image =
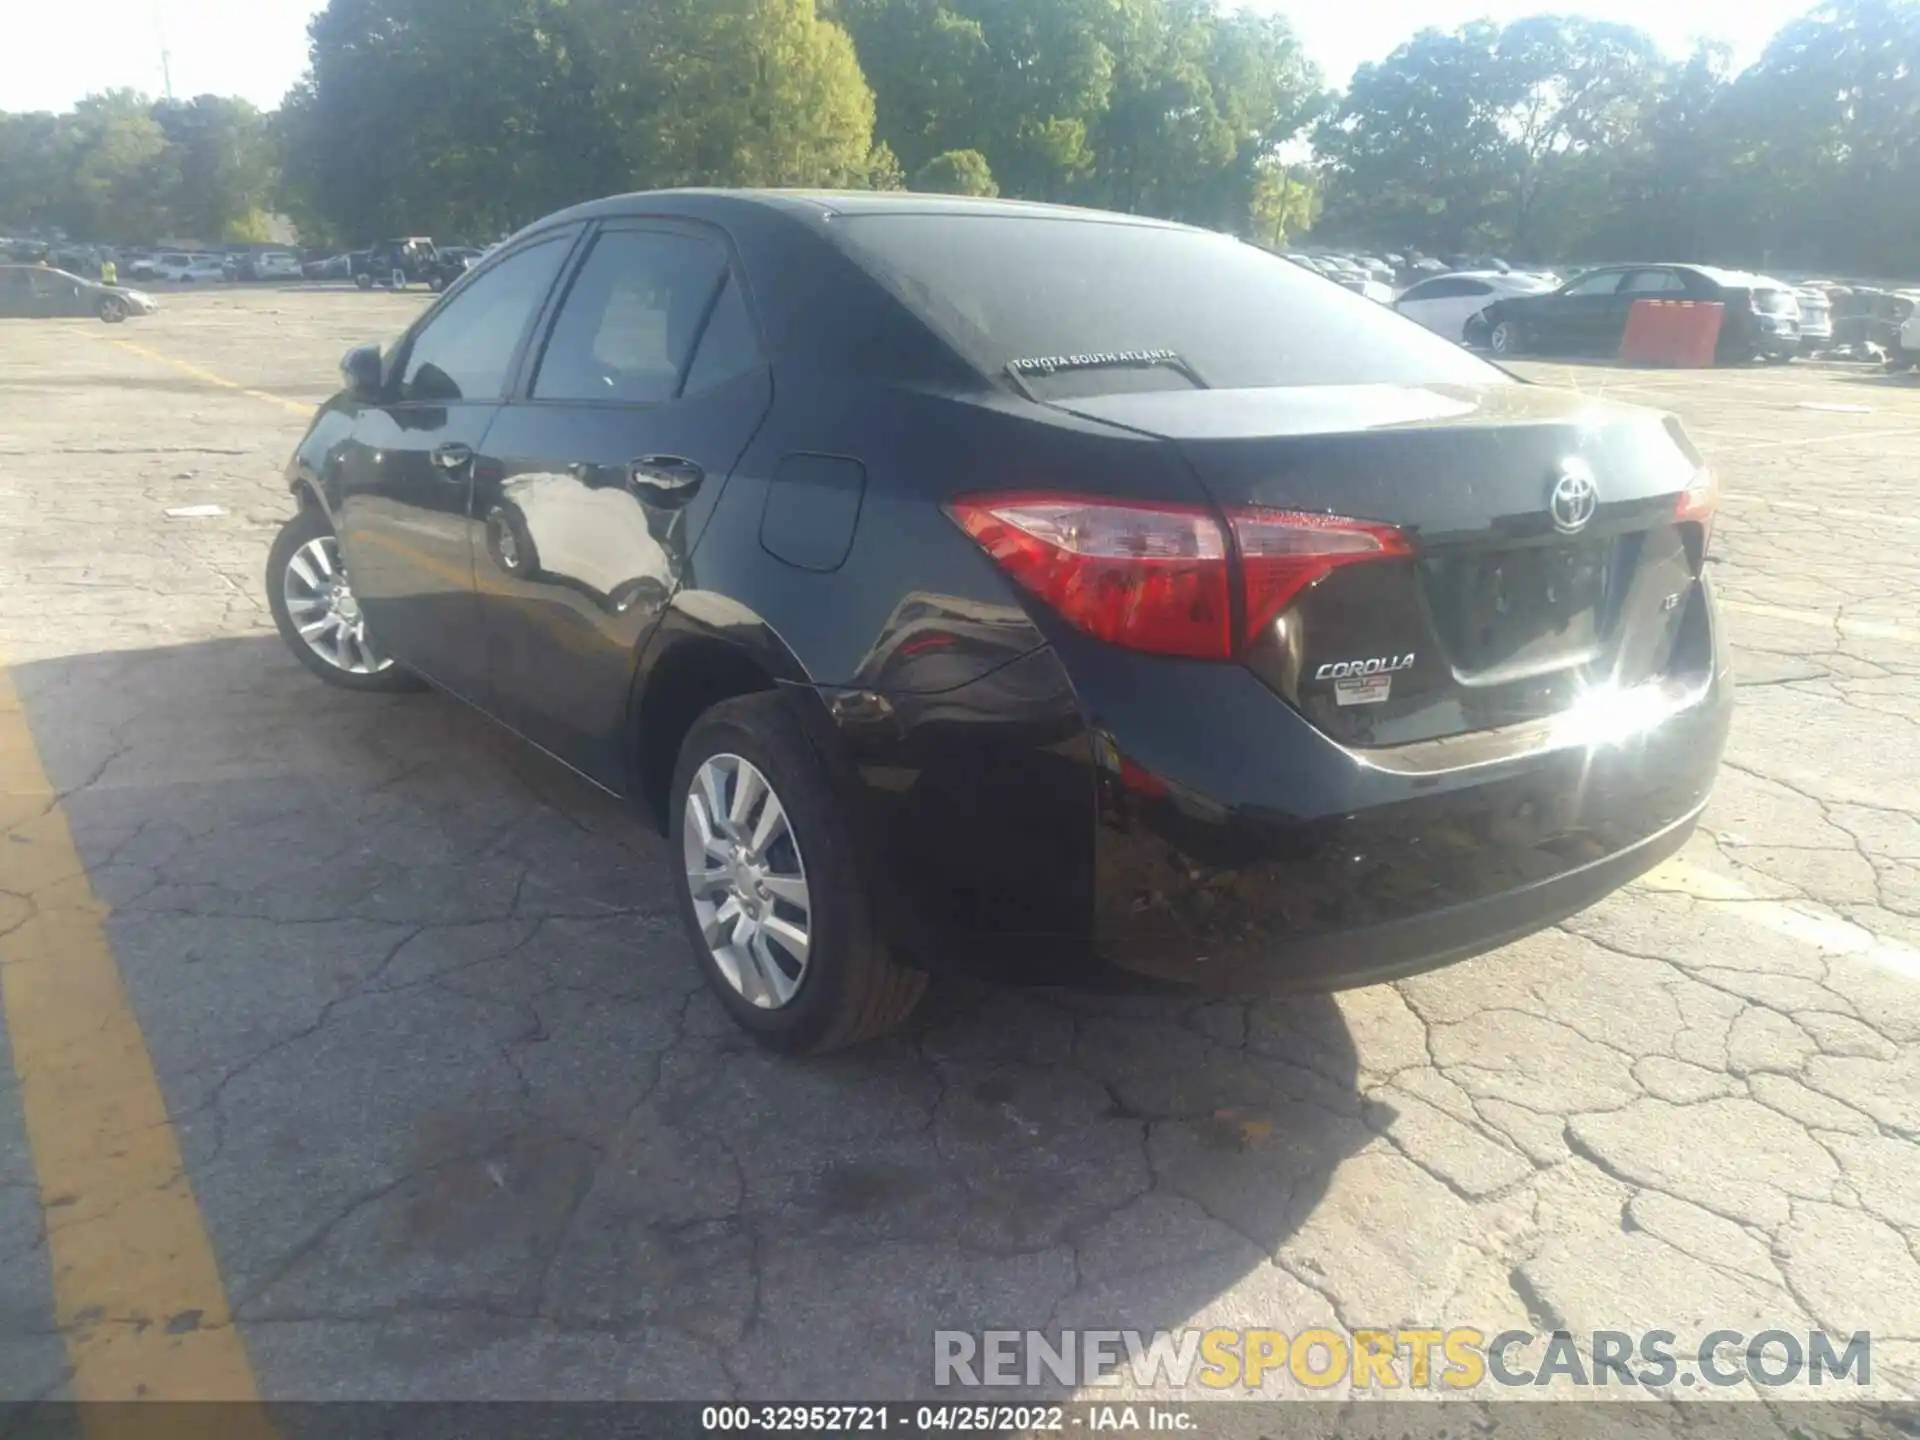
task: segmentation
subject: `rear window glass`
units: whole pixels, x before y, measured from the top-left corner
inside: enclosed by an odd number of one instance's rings
[[[1024,216],[898,214],[845,217],[838,231],[861,261],[984,372],[999,375],[1018,363],[1024,382],[1047,398],[1193,386],[1227,389],[1356,384],[1484,384],[1505,381],[1504,373],[1380,305],[1263,250],[1208,232]],[[1089,356],[1123,358],[1121,363],[1036,369],[1030,362]],[[1178,364],[1141,360],[1170,350]]]

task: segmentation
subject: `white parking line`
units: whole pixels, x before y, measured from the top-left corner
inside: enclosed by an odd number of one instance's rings
[[[1920,516],[1904,515],[1756,496],[1722,491],[1721,503],[1748,504],[1793,512],[1821,514],[1846,519],[1856,519],[1877,524],[1920,528]]]
[[[1837,617],[1830,612],[1807,611],[1761,603],[1722,599],[1721,606],[1723,610],[1769,618],[1814,628],[1837,632],[1847,638],[1868,639],[1920,644],[1920,632],[1875,621]]]
[[[1720,454],[1747,454],[1755,452],[1849,442],[1876,442],[1891,439],[1911,439],[1920,433],[1915,427],[1909,426],[1901,429],[1859,432],[1845,431],[1839,433],[1780,440],[1745,443],[1733,446],[1712,445],[1704,447]]]
[[[1789,902],[1760,898],[1735,881],[1688,861],[1676,857],[1649,872],[1636,883],[1651,890],[1686,895],[1742,921],[1806,945],[1823,953],[1850,957],[1909,980],[1920,981],[1920,950],[1895,940],[1887,939],[1835,914],[1804,902]]]

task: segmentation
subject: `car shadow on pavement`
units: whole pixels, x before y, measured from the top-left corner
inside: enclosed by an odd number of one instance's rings
[[[673,908],[668,849],[620,805],[448,698],[343,694],[314,682],[270,636],[21,663],[13,676],[97,895],[265,1393],[406,1398],[917,1396],[933,1391],[934,1331],[1257,1323],[1291,1331],[1336,1319],[1319,1281],[1379,1237],[1316,1212],[1338,1165],[1381,1143],[1358,1094],[1357,1050],[1339,1005],[1323,995],[1251,1002],[937,986],[907,1034],[804,1062],[766,1054],[737,1032],[706,990]]]

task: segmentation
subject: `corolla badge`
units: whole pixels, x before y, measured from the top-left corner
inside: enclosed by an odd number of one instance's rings
[[[1558,465],[1549,499],[1549,510],[1556,529],[1562,533],[1572,534],[1583,530],[1595,514],[1598,504],[1598,486],[1590,466],[1579,458],[1568,458]]]

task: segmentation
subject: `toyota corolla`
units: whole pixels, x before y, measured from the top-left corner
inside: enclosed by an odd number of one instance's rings
[[[933,972],[959,967],[1019,982],[1335,988],[1373,982],[1483,952],[1590,905],[1681,846],[1707,798],[1728,728],[1732,682],[1704,564],[1716,501],[1713,477],[1674,418],[1523,383],[1389,311],[1232,238],[1138,217],[940,196],[684,192],[610,198],[541,220],[486,257],[390,346],[354,349],[288,470],[298,504],[269,557],[270,604],[293,655],[331,683],[372,692],[439,685],[637,807],[670,838],[680,906],[701,964],[735,1020],[771,1046],[811,1052],[873,1036],[904,1020]]]

